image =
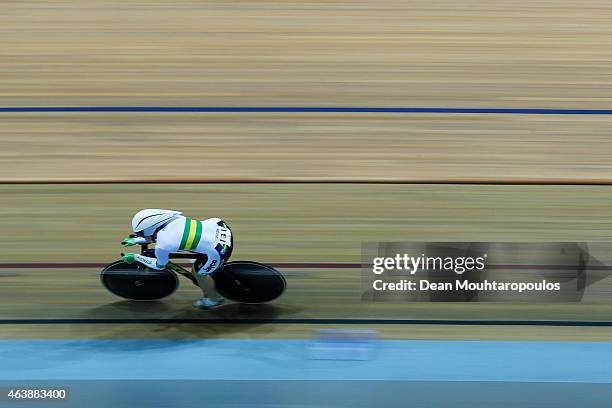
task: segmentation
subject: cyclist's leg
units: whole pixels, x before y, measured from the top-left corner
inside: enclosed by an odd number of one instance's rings
[[[216,290],[215,283],[210,274],[216,270],[221,263],[221,258],[219,253],[213,249],[205,254],[206,258],[199,259],[194,264],[194,276],[203,292],[203,297],[195,302],[194,303],[195,307],[206,309],[217,306],[223,303],[224,299]]]
[[[215,231],[215,236],[216,242],[212,243],[210,248],[194,264],[194,275],[199,285],[203,292],[203,298],[195,302],[194,306],[202,308],[210,308],[218,305],[222,303],[224,299],[216,290],[215,283],[210,275],[225,263],[231,256],[233,248],[233,240],[232,233],[228,225],[222,220],[218,218],[212,218],[205,221],[208,224],[205,228],[209,226],[211,231]]]

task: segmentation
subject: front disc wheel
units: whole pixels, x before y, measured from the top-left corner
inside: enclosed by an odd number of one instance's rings
[[[173,293],[177,288],[179,284],[179,280],[175,273],[167,269],[161,270],[154,270],[146,267],[139,263],[128,264],[120,260],[110,264],[102,270],[100,275],[101,281],[105,288],[117,296],[130,300],[136,300],[141,301],[162,299]]]

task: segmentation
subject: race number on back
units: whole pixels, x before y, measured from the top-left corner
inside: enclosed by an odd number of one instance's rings
[[[223,245],[231,245],[231,240],[232,236],[231,231],[227,228],[223,227],[219,227],[218,226],[216,243]]]

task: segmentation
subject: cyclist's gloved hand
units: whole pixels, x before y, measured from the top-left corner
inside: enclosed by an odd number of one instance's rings
[[[121,242],[122,246],[126,247],[133,246],[139,244],[139,242],[138,238],[134,237],[130,237],[126,238]]]
[[[136,254],[132,253],[127,253],[122,256],[122,260],[126,263],[128,264],[132,264],[136,259]]]

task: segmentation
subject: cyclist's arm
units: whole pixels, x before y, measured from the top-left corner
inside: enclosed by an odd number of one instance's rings
[[[157,247],[155,249],[155,257],[150,257],[138,254],[134,255],[134,259],[138,262],[152,269],[161,270],[165,269],[168,263],[169,259],[169,252],[161,248]]]
[[[134,237],[133,240],[134,243],[138,245],[150,244],[152,243],[152,239],[149,237]]]
[[[137,245],[143,245],[152,243],[152,239],[149,237],[135,237],[131,236],[126,238],[120,243],[125,247]]]
[[[157,243],[155,249],[155,257],[150,257],[138,254],[135,255],[134,259],[139,262],[153,269],[160,270],[165,269],[169,261],[169,257],[170,253],[176,251],[176,245],[170,240],[168,243],[168,237],[160,235],[159,233]]]
[[[155,249],[155,257],[151,257],[140,255],[135,255],[133,259],[153,269],[160,270],[165,269],[169,261],[169,257],[170,253],[177,251],[180,244],[180,236],[178,239],[176,232],[169,228],[165,228],[157,234],[157,237]]]

